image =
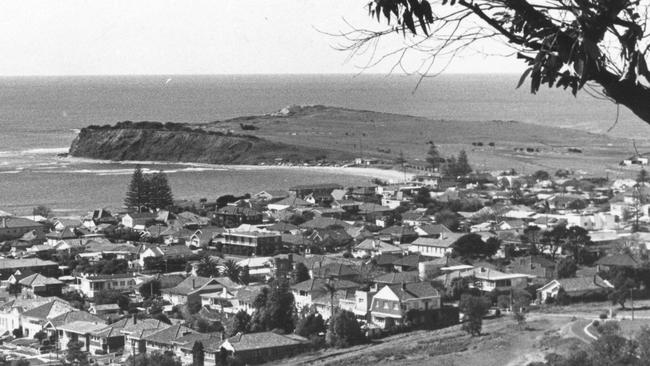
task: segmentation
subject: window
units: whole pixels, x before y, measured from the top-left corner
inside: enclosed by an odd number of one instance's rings
[[[386,300],[386,302],[384,302],[384,306],[383,307],[384,309],[388,309],[389,308],[389,304]]]
[[[399,306],[398,303],[394,303],[393,306],[393,310],[399,310]]]

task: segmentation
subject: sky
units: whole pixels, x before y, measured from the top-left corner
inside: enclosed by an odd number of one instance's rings
[[[333,49],[342,40],[323,33],[335,33],[349,29],[347,23],[363,27],[377,27],[377,20],[369,19],[365,0],[100,0],[4,0],[0,20],[0,72],[1,76],[40,75],[250,74],[306,74],[360,73],[367,60],[362,57],[349,58],[349,53]],[[452,73],[503,73],[522,72],[523,66],[512,58],[485,56],[481,54],[470,54],[456,60],[446,71]],[[387,73],[394,62],[386,62],[363,72],[370,73]],[[380,51],[399,45],[403,38],[395,34]],[[420,58],[415,56],[408,61],[419,65]]]

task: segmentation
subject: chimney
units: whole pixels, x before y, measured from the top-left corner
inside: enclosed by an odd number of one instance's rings
[[[2,228],[7,228],[6,218],[7,220],[7,218],[3,216],[2,218],[1,225]]]
[[[402,290],[406,290],[406,285],[404,281],[402,281],[401,286]]]
[[[195,279],[194,277],[192,280],[192,289],[195,289],[196,288]]]
[[[133,323],[134,325],[137,324],[137,317],[135,313],[133,315]]]

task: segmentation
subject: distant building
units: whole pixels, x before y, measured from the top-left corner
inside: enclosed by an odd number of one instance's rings
[[[249,256],[253,255],[260,256],[271,255],[281,248],[282,244],[282,235],[277,232],[251,231],[229,231],[223,234],[223,239],[219,240],[223,246],[222,252]]]
[[[0,241],[17,239],[22,237],[25,234],[31,231],[35,231],[41,234],[45,234],[45,225],[29,219],[12,216],[0,216]]]

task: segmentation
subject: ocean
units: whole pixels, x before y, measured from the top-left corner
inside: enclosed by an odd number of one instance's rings
[[[526,88],[515,89],[519,75],[444,75],[426,80],[415,91],[416,77],[375,75],[274,75],[194,76],[35,77],[5,77],[0,79],[0,210],[27,215],[34,206],[43,204],[54,209],[57,216],[80,214],[98,207],[120,209],[133,164],[59,157],[69,146],[79,129],[90,124],[103,125],[125,120],[200,123],[240,116],[269,113],[291,104],[319,104],[462,121],[479,120],[512,120],[530,123],[573,128],[625,137],[649,138],[650,127],[624,108],[620,109],[618,122],[611,132],[607,132],[617,118],[617,106],[582,93],[576,99],[567,91],[543,88],[537,95],[531,95]],[[167,172],[176,198],[196,199],[203,198],[214,199],[223,194],[255,193],[264,189],[285,189],[292,185],[328,181],[351,185],[367,183],[369,177],[310,170],[263,169],[185,164],[159,164],[143,162],[147,170]]]

